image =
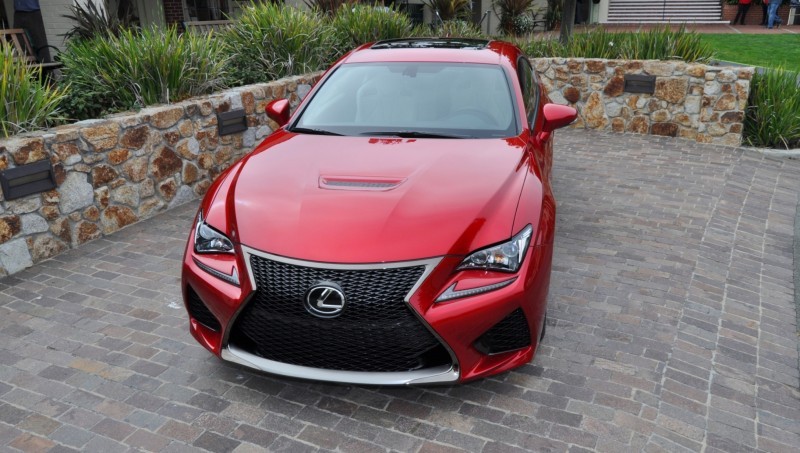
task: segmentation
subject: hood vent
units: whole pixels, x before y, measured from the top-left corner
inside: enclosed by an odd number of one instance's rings
[[[405,178],[369,177],[322,176],[321,176],[319,177],[319,187],[323,189],[334,190],[386,191],[394,189],[405,181]]]

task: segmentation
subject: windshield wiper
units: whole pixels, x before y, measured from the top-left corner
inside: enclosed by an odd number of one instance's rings
[[[293,128],[288,131],[293,132],[320,135],[340,136],[344,135],[339,133],[327,130],[321,129],[310,128],[298,127]]]
[[[447,134],[426,132],[414,131],[370,131],[361,133],[362,136],[391,136],[403,138],[436,138],[459,139],[470,138],[464,135]]]

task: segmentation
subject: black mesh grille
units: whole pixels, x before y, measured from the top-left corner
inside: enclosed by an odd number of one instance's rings
[[[190,286],[187,291],[188,293],[188,309],[190,316],[197,321],[210,329],[218,332],[221,327],[219,322],[202,301],[193,289]]]
[[[522,348],[531,345],[531,336],[527,320],[522,310],[518,308],[482,335],[474,344],[475,348],[486,354],[494,354]]]
[[[294,265],[270,260],[253,255],[250,261],[258,289],[235,323],[230,336],[231,343],[261,357],[279,362],[324,369],[356,371],[407,371],[451,363],[450,356],[442,345],[416,317],[403,300],[424,272],[424,266],[385,269],[353,270],[322,269]],[[312,315],[306,309],[304,303],[307,292],[313,285],[324,281],[336,283],[343,289],[347,303],[341,315],[335,318],[322,319]]]

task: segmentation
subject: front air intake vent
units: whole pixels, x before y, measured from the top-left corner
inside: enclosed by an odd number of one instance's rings
[[[383,191],[394,189],[404,182],[404,178],[365,177],[351,177],[329,176],[321,176],[319,179],[319,187],[323,189],[336,190],[360,190]]]
[[[188,294],[188,310],[191,317],[204,326],[216,332],[221,331],[221,326],[219,322],[203,302],[194,290],[189,286],[187,290]]]
[[[474,342],[474,346],[477,350],[485,354],[495,354],[523,348],[531,345],[531,336],[527,320],[522,310],[518,308],[486,332]]]
[[[440,341],[427,329],[404,300],[424,275],[425,265],[365,269],[348,269],[335,265],[328,267],[314,267],[277,261],[253,254],[249,261],[257,289],[234,323],[229,338],[231,345],[268,360],[305,367],[344,371],[373,372],[406,372],[452,364],[451,357]],[[340,288],[346,299],[346,305],[339,316],[322,318],[310,313],[305,303],[309,289],[320,282],[333,282]]]

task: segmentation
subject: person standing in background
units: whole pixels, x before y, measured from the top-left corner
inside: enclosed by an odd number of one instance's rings
[[[738,21],[740,25],[745,25],[745,18],[751,4],[752,0],[739,0],[738,5],[738,9],[737,14],[732,25],[736,25]]]
[[[29,34],[32,46],[37,55],[34,56],[41,62],[50,62],[51,60],[44,26],[39,3],[39,0],[14,0],[14,27],[26,30]]]
[[[767,28],[772,29],[774,25],[780,26],[781,19],[777,15],[777,11],[783,0],[769,0],[768,17],[768,21]]]
[[[762,21],[760,25],[765,27],[767,26],[768,14],[768,8],[769,0],[762,0],[761,4],[762,10]]]

